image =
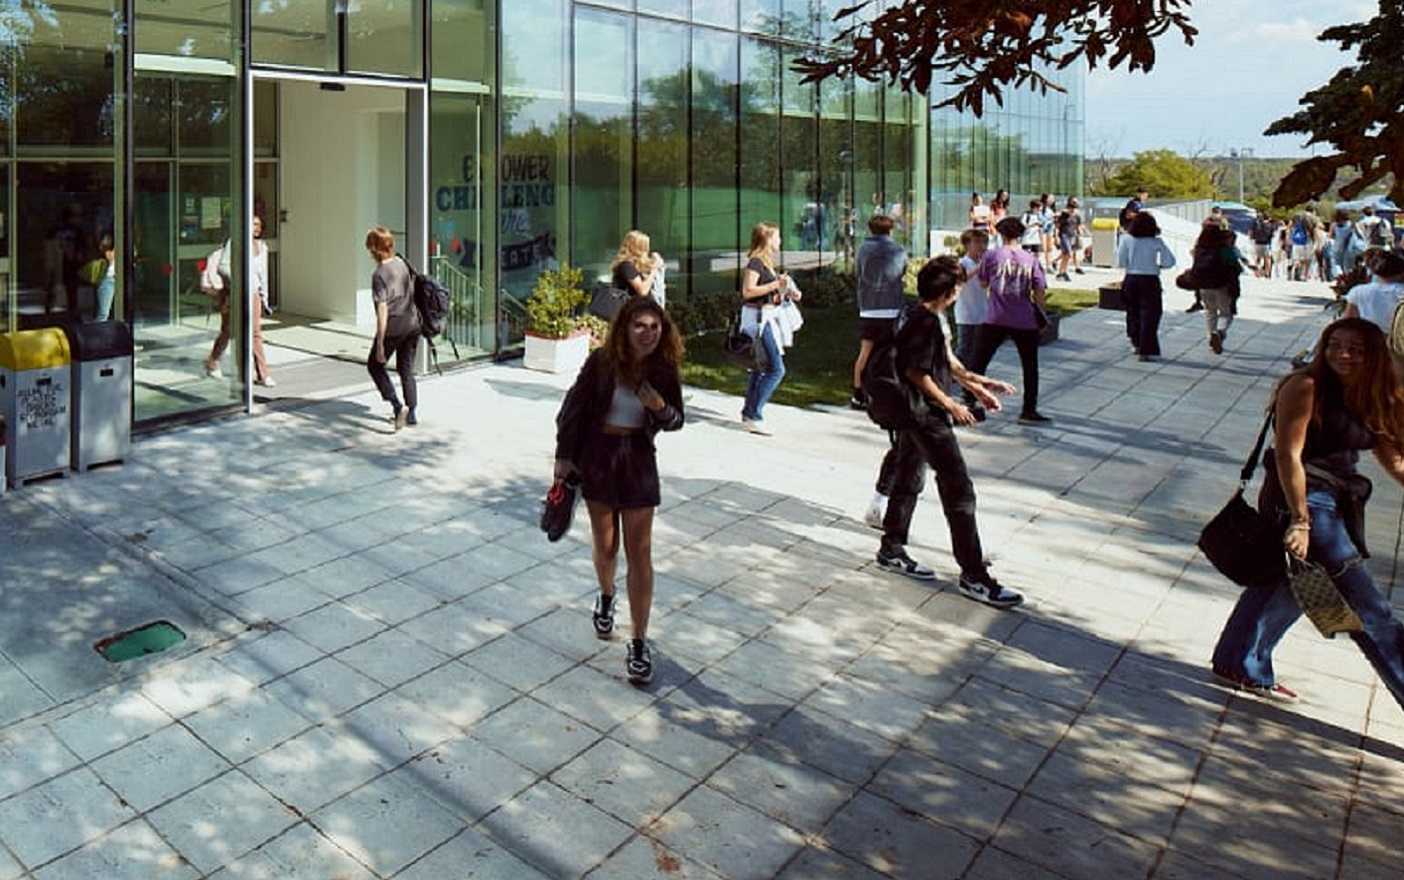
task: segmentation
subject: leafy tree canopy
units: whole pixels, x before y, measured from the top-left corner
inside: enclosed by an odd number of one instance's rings
[[[897,85],[908,91],[930,94],[933,85],[951,86],[949,95],[935,104],[982,115],[988,98],[1000,105],[1006,88],[1029,87],[1041,92],[1061,89],[1046,74],[1078,62],[1142,72],[1154,68],[1156,42],[1177,37],[1192,45],[1197,32],[1188,19],[1189,0],[904,0],[872,16],[878,0],[864,0],[837,12],[833,19],[842,25],[833,53],[796,60],[793,66],[805,82],[850,76]],[[1379,13],[1367,22],[1330,27],[1317,38],[1356,52],[1358,61],[1300,100],[1303,109],[1270,125],[1265,134],[1307,134],[1309,143],[1328,145],[1337,152],[1298,162],[1282,180],[1272,198],[1276,205],[1288,207],[1329,191],[1339,174],[1356,175],[1339,188],[1348,199],[1393,173],[1392,200],[1404,202],[1404,64],[1400,63],[1404,34],[1404,2],[1379,0]]]
[[[1084,59],[1092,68],[1103,62],[1112,70],[1124,64],[1131,70],[1150,70],[1155,60],[1155,41],[1174,31],[1191,45],[1197,32],[1181,9],[1190,6],[1189,0],[908,0],[869,17],[876,0],[864,1],[838,11],[833,19],[844,26],[834,41],[842,48],[836,54],[796,60],[794,67],[806,82],[851,75],[900,85],[903,89],[929,95],[934,77],[956,89],[938,105],[982,114],[987,96],[1000,105],[1007,86],[1030,86],[1042,92],[1061,89],[1045,75]]]
[[[1181,198],[1188,199],[1211,198],[1216,196],[1216,187],[1209,171],[1169,150],[1152,150],[1135,154],[1132,160],[1123,164],[1098,187],[1094,195],[1129,195],[1143,185],[1156,198]]]
[[[1378,14],[1368,22],[1342,25],[1326,29],[1317,39],[1338,42],[1345,52],[1357,52],[1357,64],[1340,69],[1325,85],[1309,92],[1299,100],[1302,109],[1271,124],[1265,134],[1309,134],[1308,144],[1328,144],[1336,153],[1310,158],[1294,166],[1274,194],[1273,203],[1281,208],[1326,192],[1341,173],[1355,176],[1338,189],[1344,198],[1351,199],[1392,173],[1391,200],[1404,204],[1404,63],[1404,5],[1395,0],[1380,0]]]

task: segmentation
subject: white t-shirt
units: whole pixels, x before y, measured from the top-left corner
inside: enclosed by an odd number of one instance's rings
[[[1389,332],[1394,310],[1404,292],[1404,283],[1396,282],[1386,282],[1378,280],[1353,287],[1346,296],[1347,302],[1355,306],[1361,317],[1374,323],[1387,333]]]
[[[959,264],[966,270],[967,280],[953,306],[954,318],[957,325],[976,325],[984,323],[988,306],[989,291],[979,280],[976,273],[979,263],[968,256],[963,256]]]

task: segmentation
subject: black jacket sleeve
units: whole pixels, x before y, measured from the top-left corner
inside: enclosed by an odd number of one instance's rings
[[[600,383],[601,361],[599,354],[595,352],[588,357],[575,382],[567,393],[556,416],[556,458],[577,462],[586,434],[594,420],[600,417],[598,397],[598,387]]]

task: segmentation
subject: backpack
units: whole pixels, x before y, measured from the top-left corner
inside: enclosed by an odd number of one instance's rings
[[[1386,228],[1386,222],[1378,219],[1375,223],[1370,225],[1368,236],[1368,242],[1370,246],[1377,247],[1388,248],[1391,244],[1389,232]]]
[[[1192,270],[1198,289],[1216,289],[1226,287],[1235,274],[1224,256],[1222,248],[1203,248],[1195,253],[1192,262]]]
[[[411,274],[413,282],[413,299],[420,321],[421,335],[426,339],[431,340],[443,333],[446,328],[451,308],[451,297],[448,289],[437,278],[419,273],[401,254],[400,259],[405,262]]]
[[[1307,245],[1309,241],[1304,224],[1300,222],[1293,223],[1290,235],[1290,240],[1293,245]]]
[[[905,322],[905,311],[893,320],[893,331],[884,338],[876,341],[861,376],[861,384],[867,399],[866,411],[870,419],[879,426],[888,430],[900,430],[916,427],[927,407],[919,391],[901,376],[897,362],[897,336]]]
[[[1252,231],[1252,238],[1255,244],[1265,245],[1271,243],[1273,235],[1273,226],[1269,221],[1259,218],[1254,224]]]
[[[1397,358],[1404,357],[1404,300],[1394,308],[1387,334],[1387,345],[1391,353]]]

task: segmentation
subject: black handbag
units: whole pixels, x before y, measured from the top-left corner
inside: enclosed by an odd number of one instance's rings
[[[1176,277],[1174,282],[1177,288],[1189,291],[1198,291],[1202,286],[1192,268],[1179,273]]]
[[[1257,510],[1244,497],[1245,490],[1256,469],[1272,419],[1270,412],[1265,419],[1252,452],[1241,470],[1238,488],[1224,506],[1201,531],[1197,545],[1214,567],[1233,582],[1242,586],[1271,585],[1277,582],[1285,571],[1285,559],[1282,547],[1283,528],[1280,521]]]
[[[566,478],[554,480],[543,501],[539,525],[550,543],[557,541],[569,530],[578,498],[580,482],[578,476],[572,475]]]
[[[622,304],[630,295],[628,291],[611,285],[605,282],[599,282],[593,291],[589,309],[590,313],[607,321],[612,321]]]
[[[764,370],[764,348],[758,337],[753,337],[741,331],[739,321],[734,319],[728,329],[723,341],[723,355],[728,362],[749,371]]]

